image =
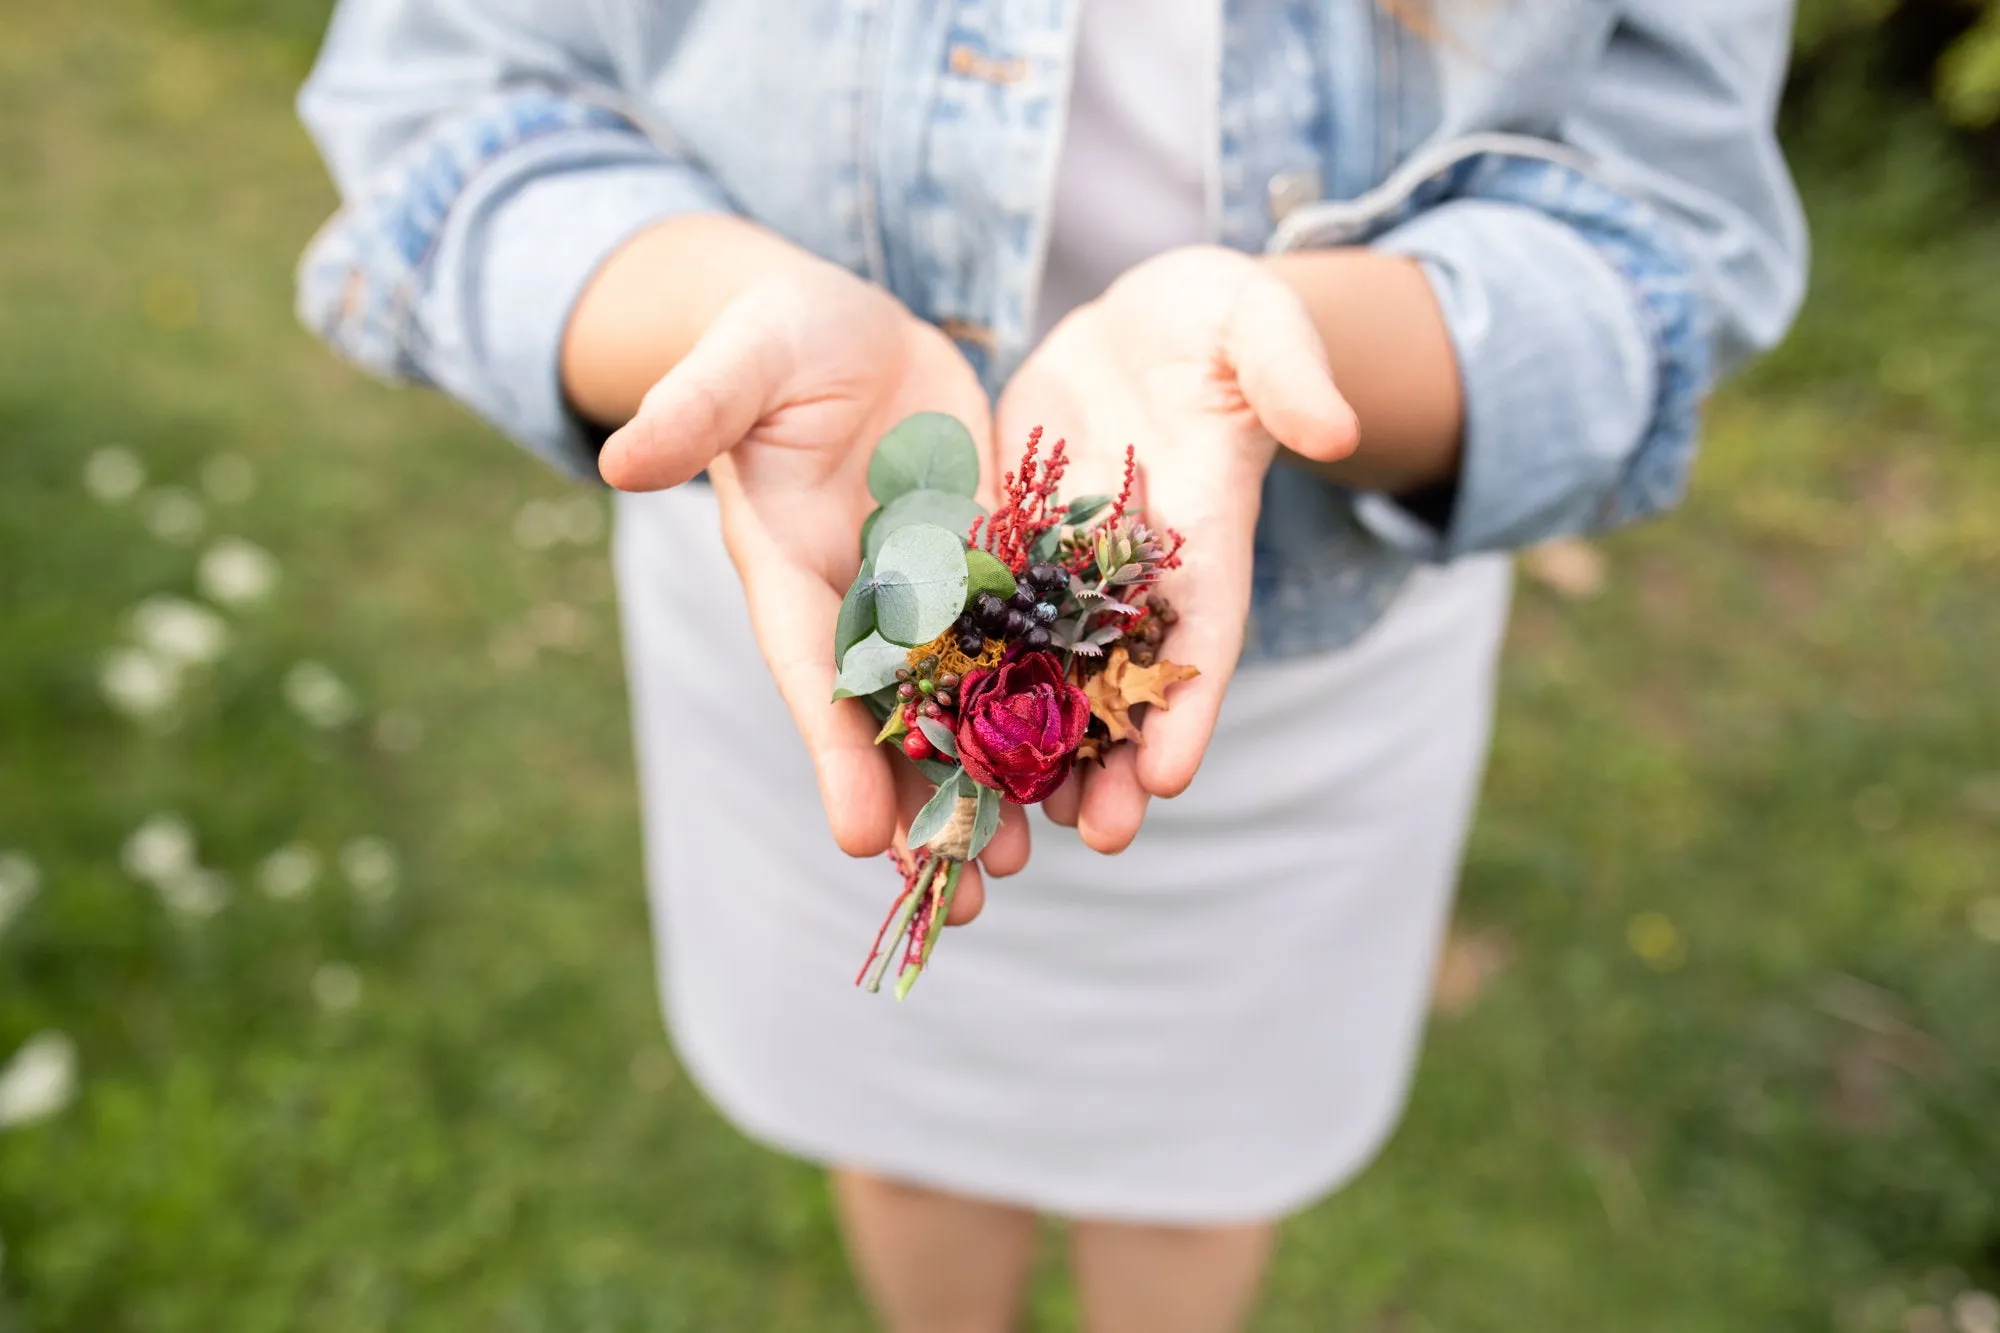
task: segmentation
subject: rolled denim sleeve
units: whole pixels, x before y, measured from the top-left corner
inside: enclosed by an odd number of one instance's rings
[[[524,30],[458,0],[346,0],[299,107],[341,185],[344,205],[312,241],[298,270],[300,320],[345,358],[382,378],[439,387],[546,461],[578,477],[595,477],[596,440],[565,404],[559,369],[560,345],[570,312],[591,277],[621,243],[649,224],[677,214],[730,210],[730,201],[709,175],[624,102],[592,56],[592,34],[581,18]]]
[[[1356,515],[1381,538],[1427,558],[1443,559],[1619,526],[1668,510],[1682,499],[1698,443],[1702,405],[1717,376],[1778,341],[1802,297],[1806,259],[1804,223],[1772,131],[1787,44],[1789,5],[1769,0],[1628,2],[1596,72],[1549,155],[1480,151],[1423,182],[1370,244],[1419,259],[1429,277],[1457,355],[1467,411],[1462,466],[1449,524],[1439,531],[1384,495],[1358,496]]]

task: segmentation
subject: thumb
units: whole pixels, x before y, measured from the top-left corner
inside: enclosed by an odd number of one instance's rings
[[[1269,275],[1245,285],[1231,310],[1223,332],[1223,349],[1248,404],[1269,436],[1293,452],[1316,461],[1331,462],[1353,454],[1358,442],[1358,422],[1352,409],[1335,386],[1324,344],[1304,302],[1280,280]]]
[[[793,364],[789,340],[771,315],[764,291],[754,287],[725,308],[685,357],[647,392],[632,420],[609,437],[599,456],[599,473],[612,487],[629,491],[659,490],[684,483],[703,471],[719,455],[734,447],[776,406]]]

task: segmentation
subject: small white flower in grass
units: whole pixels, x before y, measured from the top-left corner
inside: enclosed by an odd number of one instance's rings
[[[0,1128],[20,1127],[52,1117],[66,1108],[74,1098],[78,1079],[78,1056],[74,1041],[65,1033],[48,1029],[28,1039],[0,1072]]]
[[[201,605],[179,597],[164,594],[146,598],[130,614],[132,630],[140,645],[162,659],[180,665],[213,663],[227,648],[229,633],[228,624],[214,612]]]
[[[150,817],[128,836],[122,846],[120,856],[121,864],[128,874],[144,882],[155,884],[189,873],[196,868],[196,845],[194,832],[186,820],[176,814],[162,813]]]
[[[560,507],[552,502],[535,498],[525,503],[518,512],[513,527],[514,540],[522,548],[533,551],[547,550],[565,535],[566,523]]]
[[[385,713],[378,719],[374,729],[374,740],[377,747],[389,753],[404,754],[414,751],[422,742],[426,725],[419,715],[407,709],[397,709]]]
[[[175,545],[186,545],[199,536],[206,523],[206,511],[200,502],[190,491],[180,487],[163,487],[151,493],[145,501],[145,521],[149,530],[159,539]]]
[[[223,537],[208,548],[197,566],[197,581],[204,595],[223,606],[244,607],[261,601],[268,596],[278,581],[279,565],[275,558],[262,547],[238,537]]]
[[[364,836],[351,839],[342,846],[339,856],[341,870],[361,900],[371,905],[380,905],[392,898],[399,884],[400,872],[395,852],[387,842],[379,837]]]
[[[586,493],[574,496],[560,504],[557,512],[562,536],[573,544],[586,545],[596,542],[603,533],[605,522],[603,502],[595,495]]]
[[[591,626],[588,616],[577,608],[565,602],[553,601],[537,606],[529,615],[527,622],[528,633],[535,644],[574,651],[589,639]]]
[[[164,714],[177,702],[180,682],[177,665],[146,649],[126,647],[115,650],[103,658],[98,677],[100,691],[114,708],[130,717],[148,719]]]
[[[204,919],[214,916],[224,908],[233,896],[232,884],[226,874],[209,868],[195,867],[159,881],[156,886],[162,900],[169,910],[181,916]]]
[[[40,872],[34,861],[25,852],[11,850],[0,852],[0,935],[17,918],[39,891],[41,880]]]
[[[239,454],[225,453],[210,458],[203,466],[202,475],[203,488],[214,501],[225,504],[239,504],[251,498],[256,488],[256,473],[250,461]]]
[[[362,982],[358,972],[349,964],[338,962],[328,962],[319,966],[312,975],[311,986],[314,998],[323,1010],[332,1013],[344,1012],[353,1009],[361,998]]]
[[[297,663],[287,674],[283,686],[286,700],[293,709],[311,725],[325,729],[339,728],[355,720],[360,711],[359,702],[348,686],[323,663],[308,660]]]
[[[107,446],[94,451],[86,461],[83,476],[86,489],[93,498],[104,504],[120,504],[133,497],[144,486],[145,476],[143,465],[131,451],[119,446]]]
[[[290,901],[301,897],[310,891],[321,873],[322,864],[319,854],[308,845],[298,841],[277,848],[260,863],[256,875],[257,885],[265,896],[278,901]]]
[[[1968,910],[1968,922],[1974,935],[1985,942],[2000,946],[2000,894],[1976,900]]]
[[[1954,1298],[1951,1309],[1952,1317],[1957,1333],[2000,1333],[2000,1299],[1990,1292],[1975,1289],[1962,1292]]]

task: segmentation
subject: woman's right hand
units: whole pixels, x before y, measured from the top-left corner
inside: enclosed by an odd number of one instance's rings
[[[610,437],[599,458],[602,476],[619,490],[646,491],[679,485],[707,469],[718,497],[725,543],[741,577],[756,638],[811,755],[834,840],[851,856],[877,855],[889,847],[929,792],[914,768],[873,743],[877,725],[859,701],[833,702],[835,624],[842,595],[859,568],[859,528],[872,506],[865,474],[875,442],[911,413],[936,409],[961,419],[985,451],[990,435],[988,398],[972,369],[946,335],[913,316],[886,292],[832,265],[812,261],[755,281],[720,312],[685,357],[647,392],[633,419]],[[981,862],[996,874],[1014,873],[1028,858],[1028,832],[1020,811],[1011,806]],[[984,896],[975,876],[967,875],[953,906],[954,923],[976,916]],[[991,458],[982,464],[991,485]]]

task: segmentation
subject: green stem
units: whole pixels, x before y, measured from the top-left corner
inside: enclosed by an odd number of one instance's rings
[[[908,895],[892,919],[886,932],[883,950],[866,982],[866,989],[871,993],[878,992],[890,961],[900,952],[901,941],[912,917],[925,896],[925,890],[935,871],[934,867],[926,871],[926,876]]]
[[[944,882],[937,895],[926,930],[922,952],[917,962],[906,965],[899,976],[894,992],[895,997],[899,1002],[906,997],[925,967],[941,933],[959,882],[963,863],[956,860],[945,860]]]

